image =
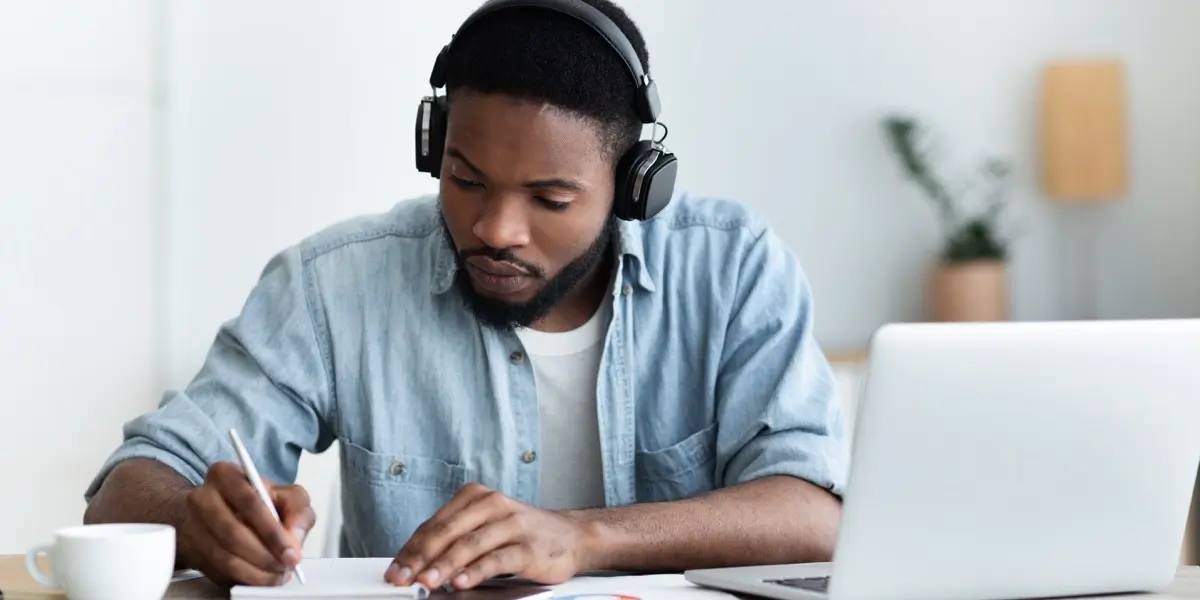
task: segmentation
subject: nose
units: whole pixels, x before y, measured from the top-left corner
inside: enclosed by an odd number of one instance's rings
[[[509,195],[495,195],[485,199],[485,205],[474,224],[471,232],[488,247],[502,249],[528,245],[530,236],[524,199]]]

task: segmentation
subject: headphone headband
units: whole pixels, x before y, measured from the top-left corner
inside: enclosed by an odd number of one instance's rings
[[[453,46],[454,40],[474,23],[491,14],[508,8],[539,8],[554,11],[573,18],[587,25],[603,38],[622,59],[633,79],[635,88],[635,111],[640,120],[646,124],[657,122],[661,107],[656,85],[649,75],[643,71],[641,61],[629,40],[617,25],[602,12],[588,4],[574,0],[490,0],[470,15],[462,24],[449,43],[444,46],[437,58],[430,76],[430,84],[435,89],[443,87],[446,83],[446,58]]]
[[[660,104],[656,83],[643,71],[641,61],[628,39],[616,24],[601,11],[580,0],[489,0],[468,18],[438,54],[430,76],[430,83],[434,90],[433,95],[424,97],[419,105],[415,127],[416,168],[439,179],[447,133],[448,109],[446,96],[438,97],[436,90],[445,86],[448,56],[455,40],[460,34],[482,18],[507,8],[540,8],[568,16],[587,25],[604,39],[622,59],[634,81],[635,89],[634,111],[643,124],[658,123]],[[615,195],[612,213],[622,220],[644,220],[654,217],[668,205],[672,197],[678,166],[677,158],[656,140],[641,140],[622,153],[615,170]]]

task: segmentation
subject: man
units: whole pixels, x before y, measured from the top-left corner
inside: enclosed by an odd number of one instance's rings
[[[676,193],[667,208],[650,220],[622,220],[613,216],[618,161],[641,135],[630,70],[610,45],[579,20],[542,8],[509,9],[493,12],[459,33],[445,61],[449,109],[438,196],[399,203],[390,212],[340,223],[280,253],[268,264],[237,318],[222,327],[200,372],[184,391],[167,395],[157,410],[126,424],[124,441],[87,491],[86,522],[155,521],[178,527],[178,560],[219,582],[273,585],[287,580],[315,519],[306,491],[293,484],[301,451],[322,452],[339,441],[344,504],[343,555],[396,557],[383,577],[397,584],[473,586],[490,577],[510,573],[552,585],[586,570],[660,571],[712,566],[829,560],[832,553],[845,471],[843,424],[828,365],[812,337],[812,298],[797,260],[761,219],[736,203]],[[283,523],[275,521],[241,473],[226,434],[236,427],[267,482]],[[606,0],[585,0],[619,25],[648,73],[646,45],[629,17]]]

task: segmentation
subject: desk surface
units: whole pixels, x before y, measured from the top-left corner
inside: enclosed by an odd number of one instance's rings
[[[38,586],[24,571],[24,556],[0,556],[0,597],[4,600],[66,600],[65,594]],[[1162,594],[1141,594],[1109,596],[1103,598],[1180,599],[1200,599],[1200,566],[1180,566],[1176,581]],[[228,598],[227,593],[203,579],[174,583],[164,598],[186,600],[207,600],[217,598]],[[476,593],[444,596],[447,598],[468,597],[474,600],[488,600],[488,592],[480,591]]]

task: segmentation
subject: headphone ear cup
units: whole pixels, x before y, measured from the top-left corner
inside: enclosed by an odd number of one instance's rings
[[[641,140],[625,152],[618,162],[615,175],[615,194],[613,212],[616,217],[625,220],[639,220],[637,208],[637,200],[634,196],[633,184],[637,170],[650,146],[651,142],[647,140]]]
[[[624,220],[646,220],[654,217],[668,205],[673,194],[678,164],[674,155],[668,152],[661,146],[649,140],[641,140],[627,151],[618,163],[615,180],[614,216]]]
[[[418,171],[428,173],[435,178],[439,179],[445,142],[446,118],[446,96],[436,97],[426,97],[420,102],[416,116],[415,131],[415,150],[416,166]]]

